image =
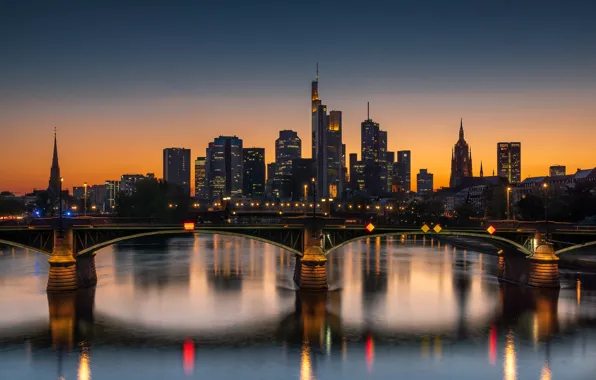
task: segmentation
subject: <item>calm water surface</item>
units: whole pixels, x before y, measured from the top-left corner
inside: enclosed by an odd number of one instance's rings
[[[292,283],[294,260],[289,252],[256,241],[215,235],[151,240],[106,248],[97,254],[98,287],[73,294],[48,296],[45,291],[48,270],[47,257],[32,252],[4,247],[0,259],[0,379],[179,379],[190,378],[217,379],[386,379],[390,378],[443,379],[596,379],[596,275],[563,272],[561,291],[543,291],[497,283],[497,259],[490,255],[460,250],[428,240],[415,242],[389,238],[357,242],[331,254],[328,261],[328,279],[332,291],[326,294],[297,294]]]

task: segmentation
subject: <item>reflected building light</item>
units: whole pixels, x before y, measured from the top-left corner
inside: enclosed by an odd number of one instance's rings
[[[422,358],[424,359],[428,358],[429,354],[429,350],[430,346],[428,337],[423,337],[421,345],[422,351]]]
[[[577,279],[576,284],[576,289],[577,305],[579,306],[581,303],[581,283],[580,279]]]
[[[496,326],[492,325],[489,331],[489,362],[492,366],[496,365],[497,345],[497,333]]]
[[[533,318],[532,327],[532,335],[533,339],[534,351],[536,351],[538,342],[539,334],[539,324],[538,317],[537,313],[535,313]]]
[[[435,358],[440,360],[442,357],[442,343],[441,338],[440,336],[436,336],[434,342],[434,352]]]
[[[331,340],[331,327],[329,326],[327,326],[326,331],[326,352],[329,357],[331,353],[332,338]]]
[[[77,379],[80,380],[90,380],[91,378],[89,351],[89,349],[83,343],[81,346],[81,352],[79,360],[78,374]]]
[[[304,341],[301,353],[300,377],[301,380],[314,380],[315,378],[312,369],[311,359],[309,346],[308,341]]]
[[[540,377],[540,380],[551,380],[552,378],[552,374],[549,363],[550,362],[546,361],[544,366],[542,369]]]
[[[373,339],[371,335],[368,335],[368,336],[365,343],[365,355],[367,366],[368,372],[371,373],[373,368],[374,360],[374,343]]]
[[[184,370],[187,375],[191,375],[193,373],[195,364],[195,347],[193,339],[186,339],[183,344],[183,366]]]
[[[342,340],[342,360],[345,361],[347,360],[347,341],[346,337],[343,337]]]
[[[516,357],[513,331],[509,331],[506,338],[505,348],[504,355],[504,380],[517,380]]]

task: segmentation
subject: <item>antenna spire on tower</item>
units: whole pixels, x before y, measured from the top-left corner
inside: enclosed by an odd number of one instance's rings
[[[318,62],[316,64],[316,81],[318,82],[319,75]]]
[[[370,120],[370,104],[371,103],[367,102],[367,120]]]

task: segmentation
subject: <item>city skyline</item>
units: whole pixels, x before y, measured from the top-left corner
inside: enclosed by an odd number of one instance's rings
[[[319,4],[320,11],[313,15],[312,4],[296,5],[290,15],[282,9],[258,4],[230,16],[218,5],[173,8],[124,6],[116,11],[94,5],[74,4],[56,8],[41,6],[25,11],[21,3],[4,6],[2,29],[10,37],[7,47],[13,53],[0,65],[3,75],[0,96],[0,122],[4,144],[1,154],[0,189],[22,193],[47,187],[53,129],[57,128],[60,147],[60,164],[65,188],[119,178],[124,173],[160,173],[162,148],[173,146],[190,147],[193,157],[202,156],[207,143],[219,135],[238,135],[247,147],[264,147],[267,163],[273,162],[275,138],[280,129],[294,129],[303,141],[303,152],[310,152],[309,87],[319,61],[319,96],[331,110],[342,110],[343,141],[349,153],[360,152],[360,124],[366,117],[366,102],[371,101],[371,116],[388,134],[388,151],[411,150],[413,174],[426,167],[434,174],[435,187],[448,186],[451,148],[462,116],[475,163],[483,163],[485,176],[497,170],[494,146],[499,141],[520,141],[523,145],[522,177],[547,175],[550,165],[563,164],[570,171],[595,166],[594,145],[596,82],[591,68],[596,65],[595,28],[583,3],[562,10],[544,2],[494,6],[486,13],[479,4],[458,0],[446,6],[436,1],[431,11],[421,5],[344,4],[338,17],[330,20],[323,16],[338,9],[332,3]],[[347,24],[354,26],[320,36],[326,39],[326,49],[312,49],[312,40],[320,32],[304,29],[304,22],[315,22],[319,17],[336,26]],[[99,24],[83,22],[88,14],[98,14]],[[365,28],[358,21],[363,16],[377,21]],[[105,32],[102,20],[110,18],[113,32]],[[204,59],[202,51],[215,57]]]

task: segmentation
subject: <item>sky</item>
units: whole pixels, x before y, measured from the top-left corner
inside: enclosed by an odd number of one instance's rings
[[[57,129],[61,171],[66,187],[105,182],[127,173],[153,172],[162,177],[162,150],[166,147],[190,147],[193,157],[204,156],[208,142],[220,135],[238,135],[247,147],[265,147],[267,163],[274,160],[274,143],[280,129],[296,129],[303,142],[303,157],[310,157],[310,84],[319,62],[319,94],[329,109],[343,110],[343,136],[349,153],[360,151],[360,124],[366,117],[366,102],[370,102],[371,118],[388,131],[388,150],[412,150],[412,183],[420,167],[434,173],[435,187],[448,186],[452,146],[457,141],[460,117],[472,151],[474,172],[477,176],[482,161],[485,176],[496,170],[496,146],[499,141],[522,142],[522,177],[547,175],[550,164],[567,165],[568,172],[596,166],[596,24],[593,19],[596,9],[594,1],[515,1],[419,0],[414,2],[366,1],[151,1],[103,2],[0,0],[0,189],[22,193],[47,187],[52,156],[53,130]]]

